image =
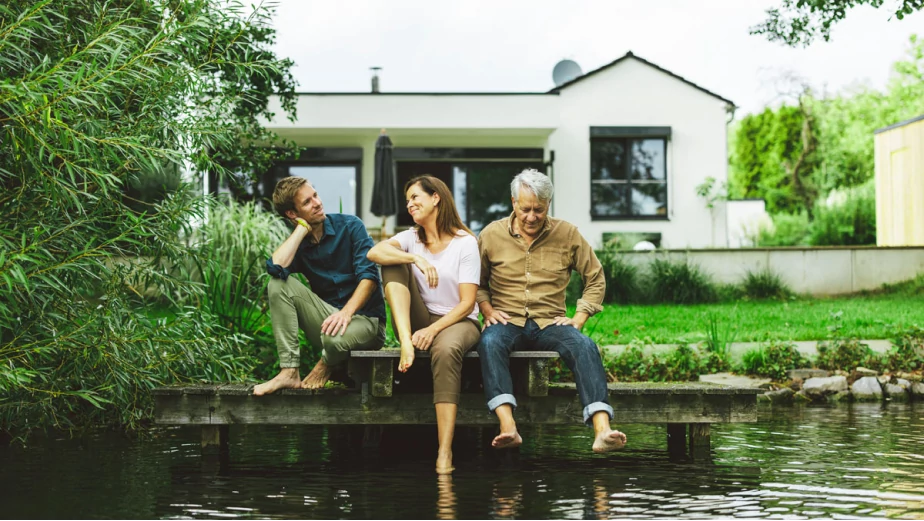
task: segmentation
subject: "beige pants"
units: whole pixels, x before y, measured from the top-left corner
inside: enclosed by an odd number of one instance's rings
[[[480,337],[480,328],[476,321],[467,318],[448,327],[436,335],[429,349],[434,390],[433,403],[459,403],[461,383],[461,368],[464,354],[476,345]],[[429,313],[420,294],[416,281],[412,274],[413,264],[382,266],[383,285],[398,284],[407,287],[410,294],[410,320],[412,332],[427,327],[443,317]],[[398,312],[390,301],[392,315]],[[392,325],[397,337],[397,329],[393,321]]]
[[[330,336],[321,333],[321,325],[326,318],[339,310],[324,301],[294,277],[290,276],[284,281],[273,277],[268,284],[268,294],[273,331],[279,354],[280,368],[298,368],[300,364],[298,330],[303,330],[310,345],[322,348],[322,359],[329,365],[336,365],[346,361],[351,350],[376,350],[382,347],[385,337],[385,323],[380,324],[379,319],[355,314],[343,335]]]

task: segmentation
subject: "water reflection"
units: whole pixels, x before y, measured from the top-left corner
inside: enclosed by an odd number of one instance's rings
[[[362,432],[299,427],[232,427],[229,459],[202,457],[194,428],[156,430],[153,439],[129,440],[108,432],[82,439],[52,438],[37,440],[29,447],[0,447],[4,517],[249,518],[493,518],[497,519],[552,518],[764,517],[768,518],[855,517],[924,518],[924,406],[874,406],[856,405],[836,408],[761,409],[758,424],[719,425],[712,428],[713,454],[709,461],[670,460],[666,452],[666,428],[655,425],[624,425],[633,443],[626,450],[607,457],[589,454],[591,431],[578,426],[524,429],[525,442],[518,455],[482,448],[480,431],[462,429],[457,436],[456,471],[451,477],[432,473],[433,437],[419,429],[407,429],[380,449],[362,449]]]

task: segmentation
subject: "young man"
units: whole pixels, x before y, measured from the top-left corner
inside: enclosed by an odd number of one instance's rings
[[[512,414],[516,404],[509,368],[509,354],[515,350],[546,350],[558,352],[575,376],[578,393],[584,407],[584,422],[594,426],[595,438],[592,446],[593,452],[605,452],[620,448],[626,444],[626,435],[609,427],[614,412],[609,403],[606,376],[596,343],[580,332],[587,319],[602,309],[605,281],[601,265],[592,248],[572,224],[547,216],[554,188],[546,175],[529,168],[516,176],[511,184],[512,216],[490,223],[478,236],[482,267],[480,288],[476,298],[484,319],[484,327],[478,348],[488,406],[499,418],[500,433],[491,444],[496,448],[513,448],[523,443]],[[566,317],[565,294],[572,268],[581,274],[585,287],[573,318]]]
[[[274,209],[295,226],[293,232],[274,252],[266,262],[268,273],[273,277],[268,286],[271,320],[279,354],[281,372],[276,377],[254,388],[254,395],[260,396],[286,388],[320,388],[327,382],[334,366],[344,363],[352,349],[381,349],[385,338],[385,308],[378,270],[375,264],[367,259],[367,252],[374,244],[360,219],[354,216],[339,214],[325,214],[321,200],[313,186],[302,177],[288,177],[278,181],[273,194]],[[322,349],[321,360],[303,381],[299,373],[299,329],[303,330],[309,343]],[[310,290],[289,274],[295,272],[305,275],[310,285]]]

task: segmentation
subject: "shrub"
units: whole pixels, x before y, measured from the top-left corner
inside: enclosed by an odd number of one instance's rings
[[[743,294],[748,298],[756,300],[779,299],[785,299],[792,295],[793,291],[783,282],[780,276],[769,269],[756,272],[752,271],[748,271],[742,283]]]
[[[816,204],[810,230],[809,241],[812,246],[866,245],[876,244],[876,228],[875,187],[872,179],[865,184],[840,191],[833,191],[824,202]]]
[[[276,156],[271,146],[251,156],[250,145],[274,142],[258,122],[271,116],[269,98],[281,100],[283,112],[293,116],[295,97],[288,61],[277,60],[269,48],[274,36],[269,9],[211,0],[112,2],[6,0],[0,3],[0,67],[3,89],[0,99],[0,355],[0,430],[19,437],[36,428],[68,428],[108,422],[136,427],[151,414],[151,386],[182,381],[240,380],[253,368],[243,336],[229,333],[207,310],[180,310],[175,319],[151,320],[146,312],[148,288],[174,303],[193,298],[203,287],[177,276],[174,267],[192,255],[177,237],[190,231],[190,222],[202,216],[203,202],[193,194],[195,182],[172,185],[143,207],[130,207],[131,189],[143,190],[140,173],[192,161],[194,177],[206,171],[222,174],[232,165],[228,159]],[[268,167],[269,159],[259,168],[241,170],[260,173]]]
[[[695,265],[688,262],[673,262],[669,260],[656,258],[649,264],[649,270],[644,280],[651,300],[655,303],[688,304],[695,304],[716,301],[717,289],[711,278]]]
[[[705,355],[701,361],[701,370],[705,373],[720,372],[729,370],[731,365],[730,361],[729,346],[734,340],[736,334],[734,325],[730,319],[724,327],[720,326],[719,314],[714,312],[706,315],[706,339],[704,343],[705,351]]]
[[[624,351],[614,356],[604,356],[604,366],[610,381],[683,381],[696,380],[702,371],[702,363],[700,353],[686,344],[678,345],[663,355],[655,353],[645,354],[644,349],[651,344],[651,338],[633,339]]]
[[[924,328],[913,326],[899,333],[899,337],[893,340],[893,345],[889,352],[884,355],[883,360],[883,365],[885,369],[896,371],[905,371],[924,370]]]
[[[746,352],[742,359],[741,369],[743,373],[768,377],[778,381],[784,380],[787,376],[787,371],[807,365],[808,362],[796,348],[795,344],[791,342],[772,341],[767,344]]]
[[[697,380],[702,371],[702,364],[700,353],[686,344],[679,344],[670,350],[663,359],[663,363],[666,381],[690,381]]]
[[[645,355],[644,349],[652,343],[650,338],[640,339],[636,338],[632,340],[625,350],[616,355],[604,355],[604,366],[610,381],[630,381],[649,380],[658,377],[651,374],[652,358],[657,359],[656,355]]]
[[[878,369],[880,365],[879,356],[866,344],[861,343],[856,339],[842,339],[831,341],[819,342],[817,346],[817,355],[815,363],[820,369],[851,371],[858,367],[863,367],[871,369]]]
[[[261,205],[253,202],[240,204],[230,200],[223,201],[211,200],[207,219],[191,242],[192,260],[194,275],[206,286],[198,304],[220,318],[222,322],[233,331],[250,335],[261,329],[267,313],[266,298],[266,287],[269,277],[265,271],[265,260],[272,254],[272,250],[284,241],[288,234],[287,228],[277,216],[263,210]]]
[[[624,256],[609,249],[603,251],[599,256],[606,279],[606,286],[605,301],[622,304],[637,303],[644,300],[641,290],[638,267],[626,261]]]
[[[761,226],[758,230],[756,236],[752,238],[753,244],[758,247],[779,247],[807,245],[809,233],[809,222],[807,213],[803,212],[796,214],[781,213],[771,216],[772,221],[769,226]]]

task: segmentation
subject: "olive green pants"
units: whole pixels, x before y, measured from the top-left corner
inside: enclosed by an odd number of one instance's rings
[[[466,318],[443,330],[435,336],[429,350],[434,390],[433,403],[451,403],[458,404],[460,399],[462,361],[465,353],[473,348],[480,338],[480,328],[476,321]],[[383,285],[399,284],[408,288],[410,299],[409,313],[412,332],[430,326],[443,316],[429,313],[422,298],[412,273],[413,264],[402,265],[382,266]],[[395,309],[392,304],[392,315],[403,311]],[[393,321],[392,326],[397,337],[397,329]]]
[[[321,333],[321,326],[325,319],[339,310],[324,301],[294,277],[290,276],[285,280],[274,278],[268,284],[268,295],[273,332],[277,345],[281,368],[298,368],[300,364],[298,331],[302,330],[311,345],[321,347],[323,361],[332,366],[346,361],[351,350],[376,350],[381,348],[385,339],[385,324],[378,319],[357,314],[353,316],[343,335],[326,335]]]

